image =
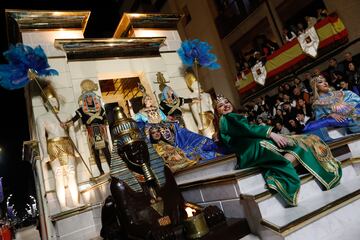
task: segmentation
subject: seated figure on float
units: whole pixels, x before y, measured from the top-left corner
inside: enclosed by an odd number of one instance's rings
[[[117,232],[118,238],[125,239],[183,239],[183,228],[182,224],[186,217],[185,209],[187,205],[184,200],[177,186],[174,178],[169,168],[164,164],[162,160],[146,142],[142,134],[135,121],[126,117],[120,108],[116,107],[114,110],[114,123],[111,130],[114,141],[114,151],[112,152],[111,179],[110,187],[112,199],[108,199],[103,209],[103,213],[108,216],[102,216],[103,222],[102,236],[105,238],[113,232]],[[216,210],[214,215],[221,216],[221,211]],[[201,215],[201,208],[195,208],[197,213]],[[108,219],[117,219],[115,224],[117,227]],[[116,211],[104,211],[111,208]],[[201,235],[207,234],[205,230]]]
[[[38,138],[40,143],[40,147],[42,151],[42,161],[45,163],[49,163],[54,174],[55,182],[56,194],[60,205],[61,211],[65,211],[71,208],[66,202],[66,195],[65,182],[66,182],[71,196],[74,208],[80,206],[79,199],[79,194],[76,176],[76,166],[75,155],[73,145],[76,141],[75,132],[73,126],[68,127],[68,135],[65,129],[61,127],[61,124],[54,114],[56,114],[61,121],[65,122],[71,119],[71,114],[65,112],[61,110],[59,101],[55,91],[49,83],[44,89],[42,97],[47,112],[37,117],[36,122]]]
[[[175,151],[174,154],[177,155],[180,150],[184,152],[188,159],[196,161],[204,161],[212,159],[219,155],[216,151],[218,146],[210,139],[201,135],[197,134],[179,126],[178,122],[166,122],[167,118],[163,112],[153,104],[151,97],[145,93],[143,99],[143,108],[134,116],[134,120],[140,124],[140,128],[144,129],[147,136],[150,139],[149,129],[153,126],[161,132],[163,141],[160,144],[157,149],[159,150],[158,155],[159,153],[170,166],[176,163],[170,163],[173,156],[166,154],[159,148],[161,144],[163,149],[164,147],[170,149],[170,146],[164,146],[167,145],[171,145]],[[178,166],[173,168],[179,170]],[[189,162],[190,165],[193,165],[193,162]]]
[[[360,133],[360,123],[359,119],[360,115],[360,97],[351,91],[345,90],[332,91],[329,86],[324,77],[321,75],[312,79],[312,84],[315,100],[313,104],[313,108],[315,115],[315,121],[310,122],[305,126],[304,131],[306,133],[312,133],[318,135],[325,141],[330,141],[333,140],[329,137],[327,128],[337,127],[341,127],[346,129],[348,133]]]
[[[150,141],[156,151],[164,160],[167,165],[173,173],[182,169],[195,165],[199,161],[195,160],[190,160],[183,151],[179,148],[175,146],[174,138],[170,138],[166,139],[163,135],[169,135],[161,132],[165,130],[161,125],[151,125],[148,130],[148,134],[145,134],[150,137]]]
[[[190,106],[192,113],[196,122],[200,133],[208,138],[212,138],[214,133],[215,133],[215,129],[213,124],[214,118],[214,112],[212,100],[210,94],[205,92],[204,91],[194,75],[191,70],[186,70],[185,77],[186,83],[188,87],[191,92],[190,96],[193,100],[197,98],[201,100],[193,102]]]
[[[285,136],[274,133],[271,126],[250,125],[245,116],[235,113],[232,105],[228,99],[222,96],[218,96],[216,103],[216,111],[219,116],[219,140],[237,155],[237,169],[256,167],[260,167],[268,187],[278,192],[289,206],[297,206],[297,195],[300,188],[300,179],[295,169],[296,165],[302,166],[310,172],[323,186],[327,191],[339,184],[342,175],[341,164],[333,157],[329,147],[320,140],[319,137],[312,135],[299,135]]]

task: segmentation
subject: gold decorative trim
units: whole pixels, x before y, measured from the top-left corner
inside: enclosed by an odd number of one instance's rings
[[[266,133],[266,137],[269,138],[272,131],[274,127],[269,127]]]
[[[268,199],[274,195],[275,194],[268,190],[270,189],[264,189],[264,191],[260,193],[254,195],[248,194],[240,194],[240,198],[243,199],[247,199],[252,200],[258,203]],[[302,185],[315,178],[309,173],[300,178],[301,182],[301,186]]]
[[[349,136],[345,137],[340,140],[332,142],[328,144],[331,149],[334,149],[342,146],[352,142],[360,140],[360,134],[356,134]]]
[[[278,226],[264,219],[261,220],[261,224],[266,227],[275,232],[282,235],[284,237],[313,222],[347,205],[359,199],[360,199],[360,189],[357,190],[342,197],[315,210],[314,211],[303,216],[283,226]]]
[[[332,188],[334,183],[338,181],[340,177],[340,175],[336,174],[339,172],[334,173],[334,177],[330,183],[328,183],[316,172],[303,161],[297,153],[291,150],[283,149],[278,148],[278,147],[271,143],[266,141],[261,141],[260,144],[264,147],[273,152],[278,152],[278,153],[282,152],[286,152],[292,154],[297,160],[304,168],[321,182],[325,187],[328,190]],[[342,165],[338,163],[338,167],[340,165]]]
[[[177,29],[177,25],[180,20],[182,16],[177,14],[157,14],[135,13],[124,13],[113,35],[114,38],[128,37],[132,37],[132,32],[134,28],[143,29],[141,28],[154,29]]]
[[[154,37],[150,38],[126,38],[116,39],[112,38],[104,39],[94,39],[90,38],[84,39],[56,39],[54,44],[56,48],[65,52],[68,60],[87,60],[102,59],[117,58],[140,57],[145,57],[160,56],[159,50],[166,38],[164,37]]]
[[[241,199],[252,200],[258,203],[268,199],[274,195],[274,193],[271,193],[268,189],[264,189],[264,191],[260,193],[254,195],[248,194],[240,194],[240,197]],[[301,186],[302,185],[314,179],[315,177],[309,173],[300,178],[301,182]],[[344,168],[352,164],[353,163],[351,158],[341,161],[341,165],[343,169]]]
[[[93,185],[79,192],[82,194],[97,188],[109,183],[110,181],[110,179],[107,179],[103,181]]]
[[[55,30],[64,29],[79,30],[81,29],[84,33],[91,11],[60,11],[38,10],[25,10],[5,9],[6,18],[14,20],[17,24],[18,28],[20,32],[26,31],[47,30]]]
[[[237,173],[233,173],[206,179],[196,181],[189,183],[182,184],[178,185],[179,189],[182,190],[186,190],[186,189],[200,186],[205,185],[218,183],[222,183],[236,180],[252,176],[253,175],[260,173],[260,169],[246,169],[241,172]]]
[[[85,212],[90,211],[94,209],[102,206],[102,203],[97,203],[95,204],[89,204],[76,208],[69,210],[50,216],[50,220],[53,222],[56,222],[73,216],[78,215]]]
[[[181,173],[200,168],[207,166],[206,167],[211,165],[215,165],[220,162],[225,161],[234,160],[235,157],[236,159],[236,155],[234,154],[229,154],[224,156],[218,157],[210,161],[192,166],[188,168],[182,169],[178,171],[174,174],[175,176],[180,174]]]
[[[351,165],[352,164],[356,164],[360,163],[360,157],[353,157],[355,158],[350,158]]]

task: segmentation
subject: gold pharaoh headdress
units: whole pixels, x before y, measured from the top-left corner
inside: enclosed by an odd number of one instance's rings
[[[187,86],[190,90],[192,92],[195,90],[192,87],[193,83],[197,81],[196,77],[191,68],[187,68],[189,69],[186,69],[185,74],[185,79]]]
[[[55,109],[53,110],[59,111],[60,107],[60,101],[59,97],[56,92],[53,86],[50,81],[43,79],[38,79],[38,81],[42,89],[40,94],[46,108],[48,108],[49,100],[53,98],[56,99],[57,105],[58,106],[51,106]]]
[[[83,80],[80,85],[81,88],[83,93],[86,92],[93,91],[97,91],[98,89],[98,85],[96,83],[89,79],[85,79],[87,80]]]

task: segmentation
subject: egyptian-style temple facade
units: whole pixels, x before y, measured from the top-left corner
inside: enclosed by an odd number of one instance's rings
[[[124,14],[112,38],[106,39],[85,39],[83,35],[89,17],[91,12],[29,11],[7,10],[7,16],[9,29],[9,37],[11,42],[19,42],[34,47],[40,45],[44,50],[48,58],[49,65],[58,71],[60,75],[49,77],[61,99],[64,111],[73,114],[78,107],[78,99],[81,94],[80,83],[85,79],[90,79],[100,86],[98,93],[105,104],[117,102],[121,106],[125,107],[125,111],[131,113],[126,101],[138,95],[137,83],[141,83],[154,99],[158,99],[160,92],[156,73],[161,72],[169,85],[181,96],[187,96],[190,92],[186,85],[184,78],[184,69],[176,51],[182,42],[176,28],[180,15]],[[109,192],[107,178],[91,182],[89,174],[81,163],[77,164],[77,178],[80,193],[84,206],[64,213],[60,211],[56,198],[54,177],[49,167],[44,162],[36,161],[36,182],[39,188],[38,193],[43,231],[50,239],[81,239],[90,239],[99,235],[101,226],[100,217],[101,204]],[[34,90],[31,86],[26,92],[29,121],[32,139],[36,140],[36,130],[35,119],[46,111],[40,96],[34,96]],[[99,173],[89,151],[86,134],[86,129],[79,128],[76,132],[80,152],[91,169],[93,175],[98,177]],[[187,127],[197,133],[197,128],[190,111],[185,105],[184,118]],[[103,160],[103,167],[105,172],[109,172],[108,166]],[[122,80],[128,83],[124,86],[120,85]]]
[[[187,97],[191,94],[184,77],[184,67],[176,51],[180,48],[181,40],[176,28],[181,16],[172,14],[124,14],[112,38],[86,39],[83,34],[90,15],[89,11],[44,11],[6,10],[9,42],[14,43],[20,42],[33,47],[40,45],[46,53],[50,67],[58,71],[59,75],[49,77],[61,99],[63,111],[73,114],[79,106],[78,102],[81,94],[80,82],[88,78],[99,86],[97,95],[101,97],[104,104],[112,107],[114,103],[122,106],[128,115],[132,115],[137,105],[131,100],[142,96],[138,89],[138,82],[142,85],[148,94],[158,101],[160,93],[158,72],[162,74],[167,84],[172,87],[179,96]],[[259,169],[233,170],[237,160],[233,154],[179,172],[174,176],[185,200],[204,206],[214,205],[223,211],[227,218],[246,218],[251,232],[264,239],[339,239],[343,237],[351,240],[358,232],[360,208],[360,198],[359,163],[360,149],[357,135],[329,144],[334,156],[343,164],[343,178],[340,185],[330,191],[323,192],[312,175],[301,175],[301,190],[299,194],[299,206],[294,208],[285,208],[279,200],[278,196],[265,187],[265,182]],[[98,178],[99,172],[91,153],[85,128],[75,124],[76,135],[81,155],[90,169],[90,175],[82,162],[78,162],[76,168],[78,186],[82,205],[62,212],[56,196],[54,175],[48,165],[40,160],[41,153],[36,143],[37,139],[35,119],[46,111],[40,96],[35,95],[35,86],[28,86],[25,90],[30,132],[35,148],[33,161],[40,213],[41,229],[43,239],[98,239],[101,227],[101,209],[103,201],[110,195],[108,173]],[[186,105],[183,109],[183,116],[186,127],[191,131],[198,132],[197,126],[189,108]],[[103,170],[110,172],[106,160],[102,159]],[[70,202],[70,193],[66,189],[66,197]],[[252,234],[251,239],[259,239]]]

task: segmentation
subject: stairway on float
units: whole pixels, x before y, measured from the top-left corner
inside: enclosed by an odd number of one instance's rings
[[[233,170],[236,160],[234,156],[232,156],[180,172],[176,175],[176,179],[183,193],[185,199],[203,205],[216,205],[222,209],[227,217],[246,218],[253,233],[264,239],[323,239],[337,239],[339,235],[350,237],[358,233],[357,227],[360,221],[356,219],[360,212],[360,199],[360,178],[357,171],[357,166],[352,160],[359,155],[360,143],[357,136],[351,136],[330,144],[333,153],[343,165],[343,177],[340,185],[329,191],[322,191],[316,180],[309,173],[301,176],[302,184],[298,198],[299,206],[287,209],[278,195],[271,192],[266,188],[264,180],[260,172],[256,169]],[[339,231],[339,229],[346,229],[346,231]]]

